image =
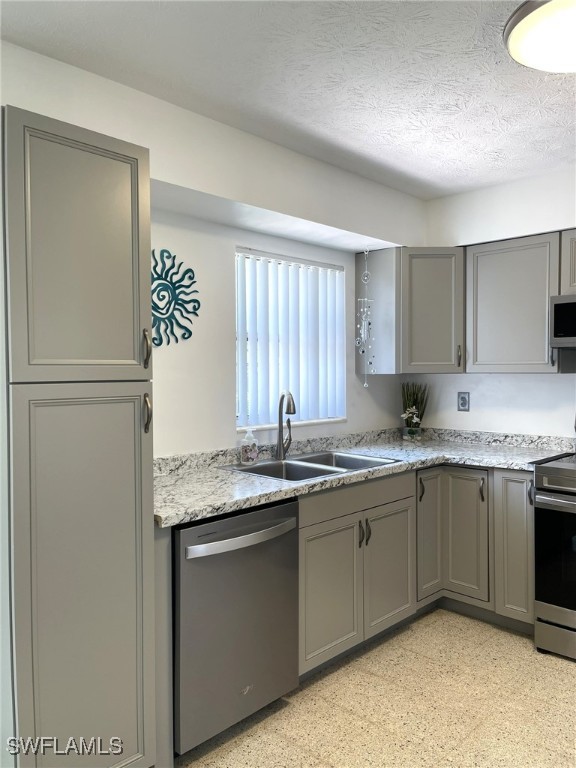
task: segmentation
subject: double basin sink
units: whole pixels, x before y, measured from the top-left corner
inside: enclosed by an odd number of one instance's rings
[[[374,457],[364,455],[334,451],[326,451],[301,455],[290,459],[282,460],[274,460],[258,462],[252,465],[235,465],[222,468],[289,481],[300,481],[339,474],[359,470],[379,467],[397,463],[397,459]]]

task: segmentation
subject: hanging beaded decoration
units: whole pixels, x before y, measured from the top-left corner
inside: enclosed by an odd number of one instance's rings
[[[371,278],[371,274],[368,270],[368,256],[369,252],[366,248],[364,252],[365,266],[361,279],[364,286],[364,297],[357,300],[358,306],[357,316],[358,320],[357,327],[358,332],[355,342],[359,354],[366,357],[364,368],[364,387],[368,389],[367,375],[374,372],[374,356],[372,352],[372,330],[371,313],[373,301],[368,298],[368,284]]]

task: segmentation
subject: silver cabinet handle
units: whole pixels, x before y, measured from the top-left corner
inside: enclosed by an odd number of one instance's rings
[[[282,521],[278,524],[252,533],[213,542],[188,546],[185,549],[185,559],[189,560],[232,551],[252,546],[278,537],[288,532],[296,527],[296,519],[292,517]]]
[[[147,328],[143,329],[143,334],[145,349],[145,354],[144,359],[143,366],[146,370],[149,366],[152,352],[152,344],[150,334]]]
[[[485,484],[485,478],[481,478],[479,490],[480,496],[481,501],[484,502],[485,500],[484,488]]]
[[[534,481],[530,480],[527,493],[529,503],[533,506],[534,504]]]
[[[372,534],[371,527],[368,519],[366,519],[366,545],[367,547]]]
[[[460,367],[462,362],[462,350],[461,345],[458,345],[457,348],[457,366]]]
[[[423,481],[421,477],[419,478],[420,494],[418,500],[420,502],[421,502],[425,493],[425,486]]]
[[[151,399],[148,393],[144,393],[144,403],[146,414],[144,428],[144,433],[149,433],[153,413]]]
[[[361,520],[359,522],[360,537],[359,538],[359,547],[361,547],[365,537],[365,534],[364,527]]]

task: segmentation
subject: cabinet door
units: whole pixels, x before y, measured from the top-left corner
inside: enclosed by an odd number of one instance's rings
[[[576,294],[576,229],[561,231],[561,275],[560,294]]]
[[[442,578],[442,509],[443,505],[442,484],[443,471],[440,467],[418,472],[417,495],[417,598],[421,600],[440,591],[443,585]]]
[[[529,623],[534,622],[534,510],[532,498],[532,473],[495,470],[494,475],[494,536],[495,558],[495,608],[497,613]]]
[[[487,471],[469,470],[448,467],[445,471],[445,501],[443,519],[443,569],[445,589],[484,601],[489,601],[488,503]]]
[[[474,246],[467,248],[467,372],[556,372],[549,345],[549,297],[558,293],[559,283],[559,234],[554,233]]]
[[[122,753],[80,756],[73,750],[66,756],[49,750],[42,756],[21,756],[19,765],[49,768],[107,767],[123,763],[146,768],[154,764],[155,725],[154,710],[154,620],[152,461],[152,435],[144,431],[150,385],[141,383],[93,384],[12,385],[12,492],[14,649],[19,735],[56,737],[61,751],[70,739],[101,737],[101,750],[108,750],[113,736],[122,740]]]
[[[355,645],[363,639],[362,558],[360,535],[361,514],[353,514],[337,519],[300,529],[300,653],[299,670],[301,675]]]
[[[365,640],[413,614],[416,609],[416,591],[415,580],[416,572],[415,519],[414,499],[410,498],[380,506],[365,512],[364,579],[364,634]]]
[[[148,150],[13,107],[5,108],[5,208],[10,335],[9,352],[9,375],[12,382],[150,379],[149,348],[151,320]]]
[[[402,248],[401,263],[402,300],[401,321],[401,369],[403,373],[432,372],[458,372],[463,370],[464,318],[464,257],[462,248]]]

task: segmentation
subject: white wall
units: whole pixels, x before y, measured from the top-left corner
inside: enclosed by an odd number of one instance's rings
[[[429,383],[430,395],[424,422],[425,427],[465,430],[574,437],[574,426],[576,414],[576,376],[572,374],[444,374],[440,375],[413,375],[402,378]],[[457,392],[470,392],[470,412],[457,412]]]
[[[400,385],[395,377],[370,377],[368,390],[354,372],[355,356],[354,255],[237,229],[162,211],[153,211],[152,228],[152,248],[167,248],[194,269],[201,305],[198,318],[194,318],[192,339],[155,348],[153,353],[155,414],[154,441],[156,456],[232,447],[238,444],[235,417],[235,246],[240,245],[287,255],[344,265],[347,290],[346,310],[347,334],[347,422],[293,427],[294,440],[323,435],[366,431],[399,425]],[[262,442],[272,442],[276,436],[270,431],[256,433]]]
[[[232,447],[238,442],[235,426],[235,373],[234,248],[240,245],[345,265],[347,292],[347,422],[294,428],[294,439],[400,426],[400,376],[370,376],[368,390],[354,371],[355,309],[353,291],[354,255],[236,229],[162,211],[153,211],[152,242],[154,248],[168,248],[195,270],[201,305],[199,318],[194,319],[193,337],[188,341],[154,349],[155,456]],[[428,427],[573,437],[576,412],[576,377],[572,374],[466,374],[462,375],[411,375],[409,380],[421,380],[430,383],[431,395],[424,425]],[[458,412],[456,406],[458,391],[470,391],[471,408],[470,412]],[[261,442],[274,442],[273,432],[257,433]]]
[[[396,243],[425,244],[425,202],[243,132],[79,69],[9,44],[2,43],[2,102],[66,121],[148,147],[151,153],[151,176],[156,179],[225,198]]]
[[[454,245],[464,245],[572,228],[576,226],[576,166],[567,169],[554,171],[542,176],[523,179],[491,187],[429,201],[427,205],[428,229],[428,244],[441,246]]]

